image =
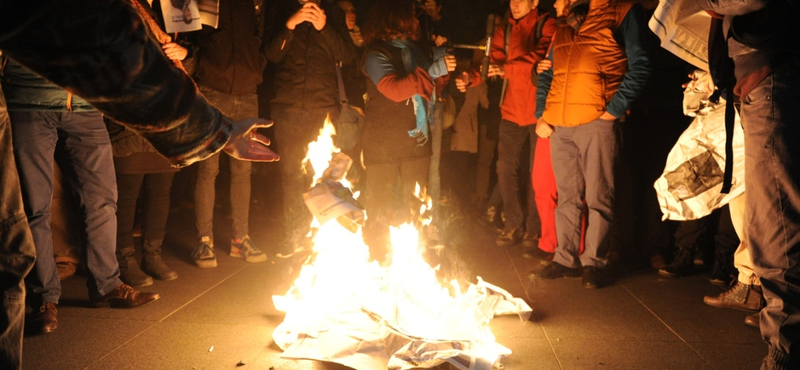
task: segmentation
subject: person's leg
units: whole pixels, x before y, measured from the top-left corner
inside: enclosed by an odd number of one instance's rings
[[[365,200],[366,222],[363,232],[364,241],[369,246],[371,258],[383,263],[389,253],[388,248],[390,244],[389,235],[389,227],[392,223],[394,218],[394,192],[396,180],[399,175],[399,164],[376,164],[366,166],[366,175]]]
[[[434,216],[438,213],[441,188],[440,163],[442,151],[442,136],[444,108],[444,102],[437,102],[434,106],[432,123],[430,127],[430,137],[432,154],[430,158],[430,164],[428,174],[428,178],[424,180],[427,184],[427,194],[431,197],[433,208],[434,220],[438,219]]]
[[[252,162],[239,160],[230,158],[231,185],[230,188],[231,210],[233,222],[233,231],[232,235],[233,239],[239,239],[248,235],[249,231],[249,209],[251,194],[251,184]],[[258,97],[254,94],[243,96],[231,96],[234,102],[232,111],[228,112],[222,111],[227,114],[234,120],[239,120],[258,116]]]
[[[663,268],[658,270],[660,275],[670,277],[677,277],[689,274],[694,270],[694,257],[703,234],[706,234],[709,215],[700,219],[680,221],[674,234],[675,244],[675,248],[671,262]]]
[[[419,158],[417,159],[405,160],[400,163],[400,167],[401,197],[404,200],[405,208],[403,213],[406,214],[406,209],[409,216],[418,217],[420,208],[422,201],[417,198],[415,193],[416,183],[422,188],[427,187],[427,181],[429,177],[429,158]],[[416,220],[413,219],[409,220],[399,220],[400,223],[409,222],[413,222]]]
[[[144,179],[145,175],[141,174],[120,174],[116,174],[118,191],[117,214],[117,251],[121,248],[134,246],[134,227],[136,211],[136,205]],[[143,221],[148,222],[147,217]]]
[[[734,264],[734,255],[736,250],[741,244],[732,222],[730,208],[728,204],[720,209],[719,221],[716,233],[714,237],[715,241],[715,256],[711,278],[711,283],[719,285],[729,285],[731,279],[739,274],[735,269]]]
[[[119,270],[115,252],[117,225],[116,213],[117,191],[116,175],[114,169],[112,150],[108,132],[102,118],[102,114],[98,112],[88,113],[65,113],[61,122],[60,130],[65,133],[64,147],[74,173],[74,183],[84,209],[86,228],[87,267],[91,275],[87,282],[91,295],[107,295],[123,282],[119,279]]]
[[[12,126],[12,131],[14,155],[18,172],[25,212],[35,246],[37,259],[32,271],[27,277],[26,282],[36,307],[45,303],[57,304],[61,293],[61,287],[53,254],[50,207],[53,190],[54,153],[57,140],[57,129],[60,113],[22,112],[9,112]]]
[[[0,169],[0,229],[0,260],[4,261],[0,266],[0,292],[2,292],[3,305],[0,311],[0,369],[18,370],[22,368],[22,357],[25,303],[25,277],[33,267],[36,255],[34,244],[24,211],[19,180],[13,153],[11,125],[5,109],[5,101],[0,90]]]
[[[745,134],[746,197],[745,218],[747,244],[752,256],[756,274],[761,280],[766,306],[761,310],[760,323],[762,336],[769,346],[769,352],[761,366],[764,370],[800,368],[800,268],[800,160],[800,125],[800,106],[795,102],[800,92],[800,59],[788,59],[741,100],[741,117]]]
[[[241,239],[249,234],[249,209],[251,193],[251,184],[252,162],[230,158],[231,183],[230,187],[231,207],[231,211],[233,223],[233,228],[232,239]]]
[[[533,185],[533,181],[536,175],[533,170],[535,159],[536,148],[538,140],[538,136],[535,132],[536,125],[530,125],[525,127],[527,128],[530,146],[527,170],[524,183],[527,184],[525,194],[526,199],[525,226],[525,234],[522,245],[528,248],[534,247],[541,233],[542,224],[536,202],[536,193]]]
[[[476,206],[480,209],[484,209],[490,194],[490,182],[492,175],[492,165],[497,147],[497,141],[488,137],[488,125],[484,124],[479,124],[478,153],[478,159],[476,169]]]
[[[584,267],[591,266],[601,269],[606,266],[610,232],[614,217],[615,182],[614,175],[614,169],[618,155],[618,133],[615,126],[616,121],[598,120],[578,127],[575,137],[578,144],[585,183],[585,199],[588,210],[587,226],[585,240],[585,249],[580,258],[581,263]]]
[[[505,229],[497,241],[498,246],[509,246],[515,244],[522,237],[523,217],[520,199],[519,178],[519,165],[521,152],[525,142],[528,138],[528,129],[509,121],[503,120],[501,123],[499,136],[497,168],[498,172],[498,182],[503,200],[505,219]]]
[[[734,266],[738,272],[737,280],[741,283],[746,284],[751,284],[760,286],[760,281],[755,274],[753,263],[749,248],[747,248],[745,232],[744,216],[746,197],[746,193],[729,201],[729,208],[731,215],[731,221],[740,240],[739,245],[735,251],[733,256],[734,260]]]
[[[118,193],[117,214],[117,223],[116,256],[120,272],[120,279],[127,284],[136,287],[152,285],[153,281],[151,277],[144,273],[140,268],[135,256],[135,248],[133,232],[136,213],[136,205],[145,176],[144,174],[124,174],[116,173]],[[149,221],[147,217],[144,217],[145,222]]]
[[[581,215],[583,211],[583,202],[584,182],[583,173],[580,163],[580,154],[574,139],[575,128],[568,128],[556,127],[550,139],[551,149],[551,159],[557,186],[558,202],[555,213],[557,239],[558,243],[553,261],[570,268],[580,267],[577,261],[580,245]]]
[[[164,263],[161,257],[161,248],[165,236],[170,204],[170,195],[174,172],[156,173],[145,175],[144,187],[145,187],[143,220],[143,234],[142,269],[149,275],[160,280],[174,280],[178,275]]]
[[[194,203],[196,220],[197,234],[199,243],[192,254],[192,260],[195,265],[202,268],[212,268],[217,266],[217,262],[214,247],[213,220],[215,197],[215,181],[219,171],[219,167],[220,153],[216,153],[210,157],[198,163],[198,167],[194,197]]]
[[[325,114],[307,114],[301,111],[291,110],[280,107],[273,107],[272,118],[279,123],[275,125],[275,141],[282,159],[278,163],[280,167],[283,196],[284,230],[284,241],[282,242],[281,253],[291,252],[297,249],[306,247],[307,240],[306,236],[310,230],[310,224],[313,218],[305,204],[302,194],[311,188],[312,180],[311,171],[306,172],[303,163],[310,142],[316,140],[325,118]]]
[[[532,176],[532,182],[536,199],[536,204],[541,224],[541,233],[538,244],[538,248],[547,253],[554,253],[558,244],[557,243],[555,216],[555,211],[558,201],[557,187],[550,154],[550,139],[538,138],[536,146],[536,150],[534,158]]]
[[[722,263],[731,264],[730,258],[736,258],[736,253],[740,254],[739,259],[746,255],[747,261],[739,261],[747,264],[738,275],[737,281],[727,290],[717,295],[711,295],[703,297],[703,303],[713,307],[724,308],[731,308],[739,310],[758,311],[764,306],[764,299],[758,279],[752,271],[752,262],[744,242],[740,242],[734,229],[741,230],[744,204],[744,196],[740,196],[731,200],[727,207],[722,209],[731,211],[720,214],[720,225],[717,233],[719,253],[725,253]],[[712,284],[714,280],[714,274],[726,274],[718,279],[730,279],[727,271],[712,273]],[[744,323],[749,323],[752,318],[746,318]],[[715,261],[714,272],[718,269]],[[735,253],[731,248],[736,248]],[[728,267],[733,271],[733,266]]]
[[[208,238],[209,242],[213,244],[213,213],[215,201],[215,182],[216,178],[219,173],[219,167],[220,153],[218,153],[198,163],[197,177],[194,197],[195,203],[196,226],[198,231],[198,239]]]

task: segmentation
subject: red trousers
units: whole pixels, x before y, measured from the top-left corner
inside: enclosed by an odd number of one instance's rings
[[[537,138],[537,142],[534,155],[534,160],[531,177],[532,185],[534,190],[536,206],[540,216],[541,222],[541,232],[538,247],[542,250],[549,253],[554,253],[558,244],[557,239],[555,219],[555,211],[558,200],[557,188],[553,170],[550,152],[550,139]],[[587,212],[584,201],[584,211],[582,217],[580,251],[583,252],[586,227],[586,220]]]

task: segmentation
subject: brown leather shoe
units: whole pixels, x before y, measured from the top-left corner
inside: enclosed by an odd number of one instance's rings
[[[139,306],[151,302],[160,298],[159,293],[151,293],[136,291],[130,286],[124,283],[122,283],[109,293],[103,296],[89,298],[93,307],[114,307],[129,308]]]
[[[747,311],[759,311],[763,306],[763,296],[760,286],[745,284],[738,281],[728,290],[716,296],[704,296],[704,303],[711,306],[719,308],[729,308]]]
[[[50,302],[45,302],[36,310],[29,315],[28,316],[28,331],[34,334],[39,334],[50,333],[57,329],[58,325],[57,316],[57,304]]]

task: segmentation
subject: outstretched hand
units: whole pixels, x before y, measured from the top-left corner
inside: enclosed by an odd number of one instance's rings
[[[257,132],[257,128],[272,126],[273,122],[265,119],[251,118],[232,123],[232,133],[230,139],[223,150],[232,157],[237,159],[260,162],[273,162],[279,160],[280,156],[268,148],[270,141],[267,137]]]

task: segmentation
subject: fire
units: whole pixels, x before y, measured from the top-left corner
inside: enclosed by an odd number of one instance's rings
[[[500,357],[509,355],[511,351],[497,343],[488,325],[490,319],[498,314],[517,313],[525,320],[532,310],[521,300],[477,277],[478,282],[463,289],[456,281],[443,285],[436,276],[436,270],[422,258],[425,249],[415,225],[407,224],[391,230],[392,257],[390,265],[384,267],[369,259],[369,249],[362,240],[360,227],[354,230],[343,227],[341,222],[325,222],[320,220],[313,247],[313,254],[303,266],[297,279],[285,296],[273,296],[274,307],[286,313],[285,320],[274,330],[273,339],[284,351],[282,357],[334,362],[357,369],[407,369],[436,366],[447,362],[459,369],[489,369]],[[329,184],[332,178],[344,178],[329,168],[329,163],[341,169],[339,151],[333,144],[334,126],[327,120],[317,141],[309,145],[308,159],[315,172],[315,181]],[[311,210],[330,209],[312,204],[319,201],[320,187],[318,183],[306,199]],[[423,201],[420,214],[424,216],[432,204],[418,185],[416,193]],[[424,225],[430,222],[429,218],[421,217],[419,224]],[[322,201],[327,204],[335,203],[326,198]],[[339,217],[338,213],[323,218]]]

